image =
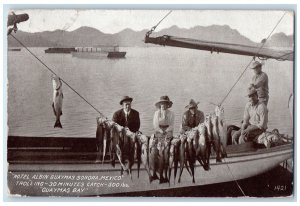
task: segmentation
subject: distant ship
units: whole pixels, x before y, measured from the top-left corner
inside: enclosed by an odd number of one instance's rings
[[[75,51],[75,47],[65,48],[53,47],[55,48],[49,48],[45,50],[45,53],[72,53],[70,52]]]
[[[8,48],[8,51],[21,51],[21,48]]]
[[[119,46],[117,45],[113,45],[115,46],[106,46],[88,47],[77,47],[76,46],[75,51],[71,52],[73,57],[83,58],[87,58],[94,59],[102,57],[113,58],[125,58],[126,52],[120,52],[119,50]]]

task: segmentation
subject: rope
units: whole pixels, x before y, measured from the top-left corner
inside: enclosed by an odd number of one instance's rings
[[[51,69],[40,59],[32,52],[19,40],[12,34],[9,35],[11,36],[19,43],[33,56],[43,65],[52,73],[57,76],[59,76]],[[63,83],[64,83],[73,91],[80,97],[96,111],[101,115],[99,116],[105,117],[101,112],[90,103],[74,89],[70,86],[67,82],[60,78]]]
[[[244,196],[246,196],[243,190],[236,179],[235,178],[232,172],[229,167],[227,162],[225,160],[224,158],[224,160],[229,171],[232,177],[232,178],[236,184],[243,195]]]
[[[228,92],[220,103],[219,105],[222,105],[225,100],[228,96],[239,81],[250,65],[257,55],[261,50],[264,46],[265,44],[279,24],[285,15],[287,13],[285,12],[279,20],[271,32],[260,47],[255,56],[253,57],[244,70],[238,78],[237,80],[230,89],[229,92]]]
[[[171,9],[159,22],[148,31],[146,35],[149,36],[156,28],[172,11]]]

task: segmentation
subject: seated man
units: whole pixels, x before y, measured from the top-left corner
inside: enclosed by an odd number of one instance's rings
[[[258,95],[256,89],[252,88],[249,88],[248,91],[249,102],[246,104],[244,112],[244,116],[242,126],[240,130],[236,131],[233,135],[232,140],[234,144],[239,144],[255,140],[256,137],[264,132],[267,128],[268,116],[268,112],[267,108],[265,104],[261,102],[259,102]]]
[[[198,106],[199,102],[196,103],[192,98],[189,103],[185,108],[189,109],[188,110],[184,112],[182,119],[182,124],[181,133],[183,133],[199,125],[199,124],[204,122],[204,113],[196,108],[198,108]]]
[[[120,104],[123,108],[115,112],[113,116],[112,121],[113,121],[120,125],[124,127],[128,127],[131,132],[135,132],[139,131],[140,125],[140,123],[139,112],[131,108],[131,103],[133,99],[133,98],[126,96],[125,96],[121,99]]]

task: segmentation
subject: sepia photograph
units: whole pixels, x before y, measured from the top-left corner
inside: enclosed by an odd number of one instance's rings
[[[7,29],[3,35],[7,40],[6,57],[7,61],[6,84],[7,99],[3,102],[7,108],[6,136],[7,192],[9,197],[100,197],[159,197],[184,197],[211,198],[285,198],[292,201],[295,196],[294,153],[296,147],[294,143],[295,41],[295,10],[286,8],[234,9],[136,9],[71,8],[35,8],[24,5],[22,9],[7,9],[4,13]]]

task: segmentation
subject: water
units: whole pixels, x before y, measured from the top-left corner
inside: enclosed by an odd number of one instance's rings
[[[99,59],[87,59],[75,58],[70,54],[44,54],[44,48],[30,48],[39,58],[94,106],[110,119],[114,111],[120,109],[119,101],[122,96],[127,95],[134,97],[132,107],[140,112],[141,124],[140,130],[147,135],[153,133],[152,119],[155,111],[155,102],[163,95],[168,95],[173,102],[172,110],[175,114],[175,135],[179,131],[181,116],[185,110],[184,108],[192,97],[199,102],[199,109],[206,113],[212,112],[215,107],[207,102],[219,103],[224,97],[243,70],[250,61],[251,57],[226,54],[213,54],[203,51],[165,47],[148,47],[144,48],[120,48],[127,51],[126,59],[111,60],[104,57]],[[55,119],[52,108],[52,91],[51,73],[39,62],[24,49],[19,52],[8,52],[8,135],[37,136],[74,137],[95,137],[97,112],[65,85],[63,85],[64,98],[63,111],[61,118],[63,129],[53,129]],[[281,133],[293,135],[293,122],[287,107],[289,96],[293,88],[293,62],[284,61],[268,60],[263,69],[269,76],[270,98],[268,106],[269,110],[269,129],[278,128]],[[247,101],[246,90],[253,75],[252,71],[248,70],[230,94],[224,103],[226,121],[230,124],[238,124],[242,120],[244,107]]]

